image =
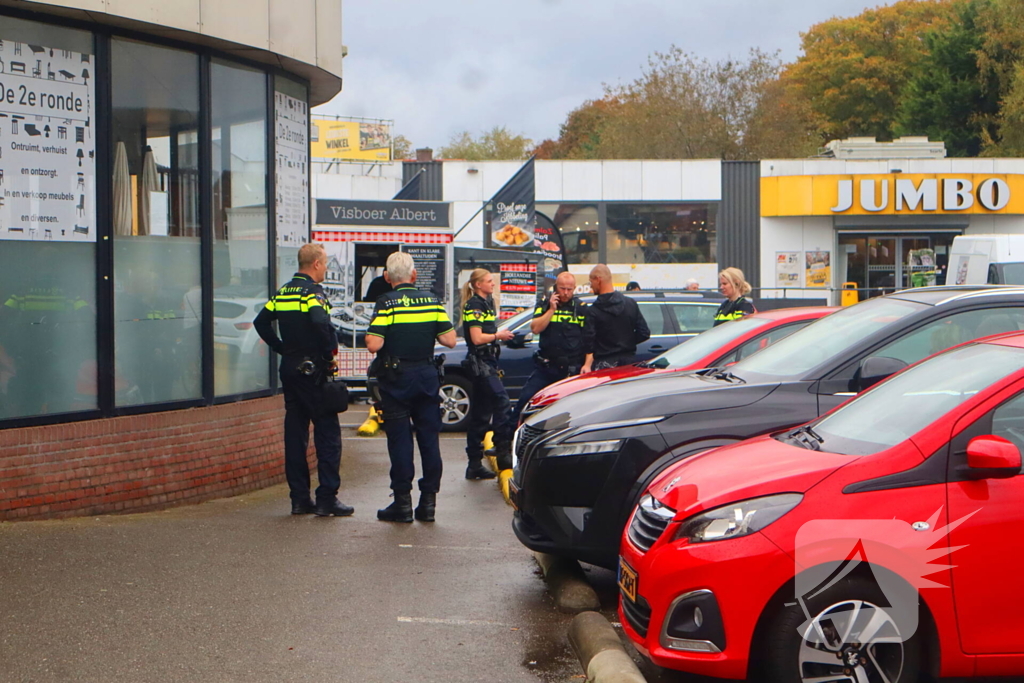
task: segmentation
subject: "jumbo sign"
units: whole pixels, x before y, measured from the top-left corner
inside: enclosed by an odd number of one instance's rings
[[[942,214],[1024,214],[1024,175],[919,174],[899,174],[881,175],[838,175],[765,177],[761,179],[761,216],[915,215]]]

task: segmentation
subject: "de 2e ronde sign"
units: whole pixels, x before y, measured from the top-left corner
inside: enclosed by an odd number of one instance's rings
[[[916,181],[908,178],[896,178],[891,198],[890,193],[891,181],[887,179],[861,179],[857,181],[859,191],[855,193],[855,181],[848,179],[838,181],[838,204],[830,208],[833,213],[843,213],[854,207],[855,195],[861,209],[868,212],[882,212],[889,209],[890,201],[895,202],[895,211],[939,211],[940,197],[943,211],[967,211],[975,207],[975,202],[989,211],[999,211],[1007,207],[1011,198],[1010,184],[1000,178],[986,178],[976,186],[973,180],[965,178],[927,178]]]

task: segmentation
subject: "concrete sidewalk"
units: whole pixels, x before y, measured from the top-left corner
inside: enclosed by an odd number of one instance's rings
[[[511,512],[491,482],[465,482],[462,434],[441,441],[446,470],[435,524],[390,525],[376,521],[375,511],[388,503],[386,444],[383,438],[359,439],[345,429],[341,500],[357,507],[354,518],[328,519],[289,515],[286,488],[279,486],[244,496],[156,513],[47,522],[0,524],[0,681],[204,681],[478,682],[581,681],[581,673],[565,637],[570,617],[555,612],[530,552],[520,545],[509,528]]]

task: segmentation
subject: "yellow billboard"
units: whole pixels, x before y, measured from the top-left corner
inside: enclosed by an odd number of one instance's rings
[[[761,215],[766,217],[783,216],[900,215],[970,214],[1024,214],[1024,175],[1012,174],[913,174],[892,173],[873,175],[834,175],[761,177]]]
[[[341,161],[368,161],[379,162],[391,160],[392,135],[390,121],[345,120],[313,116],[311,120],[311,159],[316,160]]]

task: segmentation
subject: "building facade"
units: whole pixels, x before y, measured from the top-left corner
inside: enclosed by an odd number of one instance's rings
[[[146,508],[262,486],[279,478],[276,407],[276,373],[250,322],[276,285],[292,275],[297,248],[308,240],[310,219],[309,108],[332,98],[342,86],[341,0],[271,0],[258,6],[239,0],[168,0],[159,4],[115,0],[59,0],[53,3],[0,1],[0,520]]]

